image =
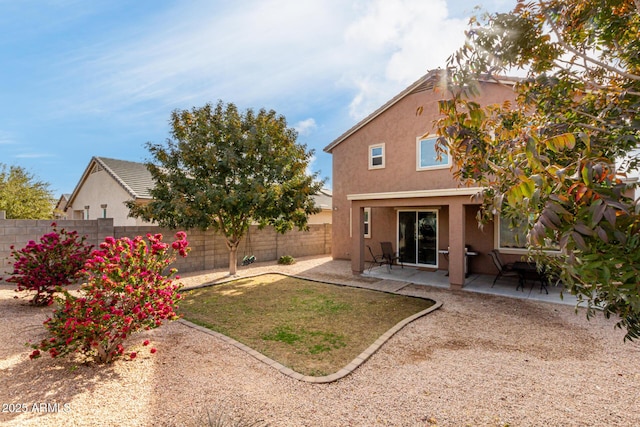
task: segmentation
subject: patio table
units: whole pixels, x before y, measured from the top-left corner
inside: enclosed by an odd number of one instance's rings
[[[526,280],[539,281],[541,285],[540,291],[541,293],[543,288],[548,295],[547,283],[547,279],[545,275],[539,271],[536,263],[532,262],[518,261],[513,264],[513,270],[517,272],[519,277],[519,284],[516,290],[520,289],[521,287],[524,292],[524,285]]]

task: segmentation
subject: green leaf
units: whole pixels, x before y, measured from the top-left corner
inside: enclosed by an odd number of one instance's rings
[[[591,175],[592,175],[591,166],[589,165],[584,165],[581,170],[581,174],[582,180],[585,184],[590,185],[592,184]]]
[[[574,135],[570,133],[564,133],[566,134],[557,135],[545,141],[547,148],[554,152],[559,152],[563,150],[572,150],[575,146],[576,141]]]

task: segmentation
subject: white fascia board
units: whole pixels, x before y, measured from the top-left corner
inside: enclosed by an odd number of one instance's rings
[[[353,201],[362,200],[400,199],[415,198],[443,197],[460,196],[472,196],[482,192],[485,189],[482,187],[467,187],[463,188],[452,188],[446,189],[424,190],[408,191],[390,192],[372,193],[350,194],[347,195],[347,200]]]

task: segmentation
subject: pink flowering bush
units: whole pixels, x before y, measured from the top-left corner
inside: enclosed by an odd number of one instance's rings
[[[53,358],[71,353],[79,353],[100,363],[107,363],[125,354],[124,341],[131,334],[141,329],[149,329],[159,327],[164,320],[173,320],[179,318],[175,312],[177,300],[181,299],[179,292],[180,284],[174,282],[176,270],[167,268],[179,256],[186,257],[189,250],[185,232],[178,232],[172,245],[162,242],[162,234],[147,234],[147,242],[140,235],[134,239],[107,237],[98,250],[93,251],[81,272],[88,279],[81,289],[82,297],[76,297],[65,291],[62,297],[56,298],[59,308],[44,323],[51,337],[31,346],[35,349],[29,357],[36,358],[47,351]],[[134,359],[138,353],[131,352],[128,359]]]
[[[58,232],[56,223],[52,223],[53,231],[42,236],[38,243],[32,240],[23,248],[18,250],[11,246],[11,255],[15,260],[12,264],[14,273],[6,280],[17,285],[16,291],[35,291],[36,293],[30,303],[37,306],[52,305],[54,293],[71,284],[76,278],[77,273],[82,269],[86,260],[89,256],[93,246],[85,244],[86,236],[80,237],[76,231],[67,232],[64,228]]]

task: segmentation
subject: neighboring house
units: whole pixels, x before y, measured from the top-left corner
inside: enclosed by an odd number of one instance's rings
[[[68,219],[83,219],[114,218],[114,226],[127,226],[144,225],[148,223],[140,219],[128,217],[129,210],[124,203],[129,200],[135,200],[143,203],[151,200],[149,189],[154,186],[154,181],[143,163],[134,162],[101,157],[93,157],[88,165],[70,197],[65,210]]]
[[[450,158],[445,154],[439,160],[434,151],[435,135],[434,122],[439,116],[437,101],[446,97],[444,93],[432,90],[438,82],[439,71],[431,71],[324,148],[333,158],[333,192],[332,257],[342,259],[350,259],[354,273],[362,272],[369,257],[368,245],[374,253],[380,254],[380,242],[390,240],[405,264],[427,269],[448,269],[451,288],[463,287],[465,279],[465,247],[479,255],[468,258],[469,270],[475,273],[496,274],[496,270],[487,253],[496,247],[504,254],[522,254],[521,241],[493,224],[488,224],[480,231],[475,217],[480,205],[472,196],[480,192],[479,188],[460,187],[452,175]],[[481,93],[476,101],[483,105],[514,100],[513,78],[500,83],[481,82]]]
[[[89,163],[75,189],[69,197],[64,209],[67,219],[83,219],[114,218],[114,226],[126,226],[145,225],[150,224],[141,219],[128,217],[129,210],[124,203],[130,200],[134,200],[139,203],[147,203],[152,200],[149,190],[154,186],[153,178],[143,163],[120,160],[102,157],[93,157]],[[309,224],[331,223],[331,192],[323,189],[316,199],[316,203],[322,208],[322,212],[309,218]]]
[[[321,212],[317,214],[311,215],[308,220],[308,224],[331,224],[333,212],[332,211],[332,191],[328,189],[322,189],[314,198],[315,203],[317,207],[321,208]]]
[[[67,216],[65,210],[69,200],[71,196],[71,194],[65,193],[60,196],[54,208],[54,218],[57,219],[67,219]]]

